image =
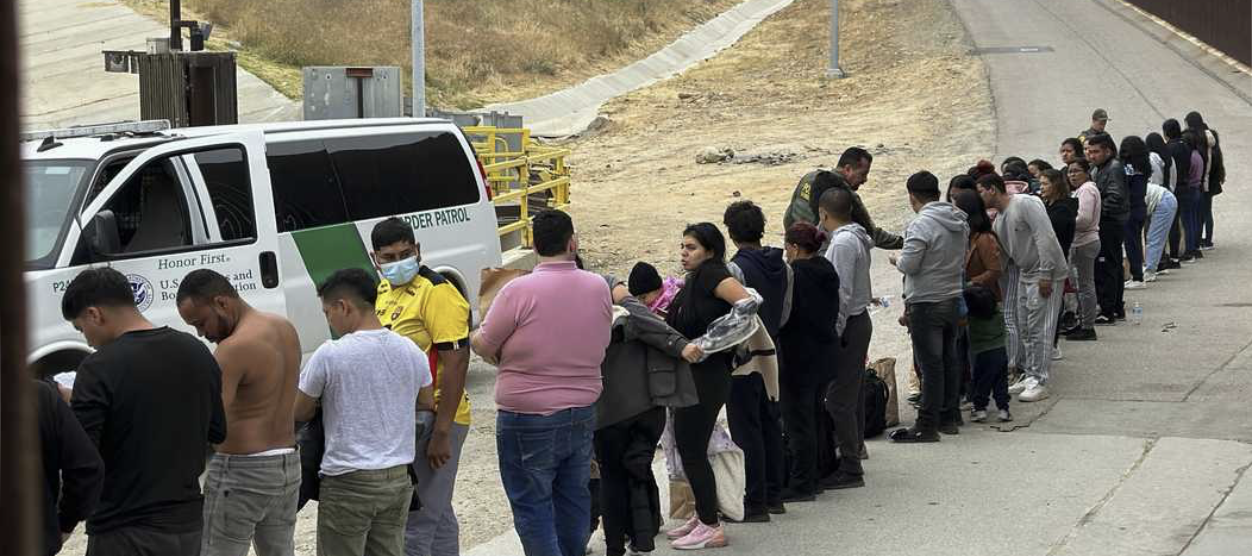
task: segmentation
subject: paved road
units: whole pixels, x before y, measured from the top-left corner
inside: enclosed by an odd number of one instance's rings
[[[1216,207],[1218,249],[1202,263],[1165,277],[1150,290],[1127,293],[1127,303],[1145,307],[1145,323],[1100,329],[1102,342],[1065,345],[1066,357],[1054,370],[1054,398],[1044,403],[1014,405],[1018,428],[1009,433],[969,424],[960,435],[936,445],[902,446],[871,440],[866,489],[826,494],[818,503],[794,505],[770,525],[729,525],[732,546],[720,554],[968,555],[995,554],[1014,556],[1187,554],[1217,556],[1251,554],[1251,337],[1251,80],[1112,0],[951,0],[978,48],[1043,47],[1037,52],[984,53],[997,110],[997,159],[1013,154],[1056,161],[1059,141],[1087,127],[1092,109],[1104,106],[1111,116],[1110,130],[1119,137],[1158,130],[1162,121],[1197,109],[1222,136],[1230,180]],[[471,554],[518,554],[518,541],[509,534],[475,550]],[[878,334],[901,333],[878,314]]]
[[[101,50],[144,50],[146,37],[168,36],[168,30],[158,23],[134,12],[115,0],[17,0],[20,20],[20,43],[22,58],[22,115],[24,129],[38,129],[135,119],[139,118],[138,76],[129,74],[105,73]],[[239,120],[246,122],[300,119],[300,104],[288,99],[257,78],[241,69],[237,74]]]

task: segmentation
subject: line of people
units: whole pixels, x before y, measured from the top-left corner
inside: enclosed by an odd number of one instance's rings
[[[1010,395],[1028,403],[1046,398],[1059,339],[1096,340],[1095,326],[1125,319],[1124,290],[1142,287],[1212,248],[1211,197],[1220,193],[1225,173],[1216,134],[1193,112],[1185,132],[1171,119],[1159,134],[1116,142],[1105,131],[1107,113],[1099,110],[1087,132],[1060,145],[1065,169],[1009,158],[999,175],[987,161],[950,181],[944,196],[936,176],[922,170],[906,180],[907,201],[917,214],[901,236],[875,226],[859,195],[873,156],[857,146],[846,150],[833,170],[810,172],[795,187],[786,215],[783,248],[763,246],[767,218],[748,200],[729,205],[722,220],[736,250],[730,259],[724,233],[713,222],[687,226],[679,243],[684,279],[665,278],[643,262],[624,281],[583,271],[574,223],[563,211],[543,211],[533,219],[533,238],[540,265],[502,287],[473,334],[468,303],[451,283],[425,266],[412,228],[399,218],[384,219],[371,233],[373,270],[343,269],[322,278],[317,291],[335,339],[318,348],[302,370],[300,338],[286,319],[251,308],[224,276],[204,268],[181,279],[177,298],[180,316],[216,347],[212,354],[194,337],[145,320],[126,278],[108,267],[83,271],[65,289],[62,313],[97,350],[81,363],[69,402],[74,420],[56,398],[40,397],[45,449],[47,553],[54,554],[78,521],[86,519],[90,554],[228,554],[291,555],[297,513],[306,495],[317,497],[319,555],[458,554],[458,520],[451,507],[457,468],[471,419],[465,378],[471,350],[496,366],[497,454],[501,476],[525,554],[574,556],[585,552],[592,520],[591,463],[596,459],[601,477],[598,500],[609,555],[651,551],[664,522],[650,464],[669,419],[683,472],[693,492],[695,515],[666,533],[675,549],[698,549],[728,545],[708,446],[722,411],[745,458],[742,522],[761,523],[828,490],[864,487],[864,378],[872,332],[872,247],[896,252],[888,260],[903,276],[904,314],[920,382],[916,423],[889,434],[896,443],[934,442],[959,430],[963,400],[972,404],[971,421],[986,421],[991,397],[1003,422],[1011,420]],[[753,306],[762,334],[735,349],[707,353],[701,346],[733,312]],[[323,443],[298,448],[294,423],[321,423]],[[1076,308],[1066,310],[1065,289],[1077,289]],[[206,470],[205,443],[215,445]]]

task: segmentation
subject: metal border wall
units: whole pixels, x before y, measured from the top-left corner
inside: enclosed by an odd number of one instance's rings
[[[1160,18],[1250,67],[1252,58],[1252,0],[1125,0],[1131,4]]]

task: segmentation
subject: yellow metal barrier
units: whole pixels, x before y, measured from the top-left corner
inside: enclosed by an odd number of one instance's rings
[[[462,129],[472,138],[472,146],[484,169],[495,206],[518,207],[518,219],[498,226],[499,237],[521,231],[521,242],[524,247],[532,247],[532,236],[530,208],[540,201],[546,208],[566,210],[570,203],[570,174],[565,158],[571,154],[570,150],[543,146],[534,142],[527,128],[500,128],[488,126],[471,126]],[[521,150],[511,151],[507,137],[518,136]]]

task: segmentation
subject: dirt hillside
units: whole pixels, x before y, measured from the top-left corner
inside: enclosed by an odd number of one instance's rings
[[[761,205],[768,216],[768,243],[780,244],[784,206],[800,176],[817,167],[831,168],[846,146],[862,145],[874,154],[872,172],[860,192],[879,226],[899,230],[910,214],[902,189],[907,175],[928,168],[945,181],[991,151],[994,138],[992,107],[981,61],[967,55],[963,29],[943,0],[847,0],[842,3],[842,66],[849,78],[827,80],[828,1],[800,0],[762,24],[731,49],[676,78],[612,101],[603,109],[611,121],[599,136],[574,142],[573,208],[586,258],[598,268],[623,274],[638,259],[664,265],[658,268],[679,274],[678,237],[686,223],[720,220],[727,203],[747,198]],[[739,155],[767,154],[786,161],[780,164],[697,164],[694,157],[707,147],[732,149]]]

